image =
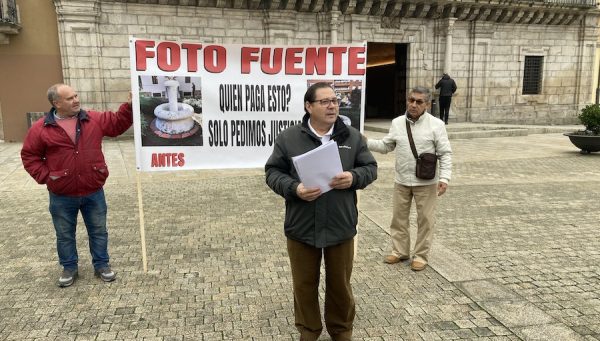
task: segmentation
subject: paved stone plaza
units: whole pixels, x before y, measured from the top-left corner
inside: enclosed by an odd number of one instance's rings
[[[105,189],[109,206],[110,250],[117,281],[105,284],[94,277],[83,224],[79,230],[80,277],[73,287],[59,289],[55,283],[59,272],[45,186],[36,185],[22,168],[19,155],[21,144],[0,143],[0,340],[294,340],[298,337],[294,327],[290,272],[282,228],[284,202],[265,185],[263,169],[141,173],[148,258],[148,274],[142,270],[134,147],[132,139],[108,140],[104,146],[111,174]],[[436,237],[430,267],[419,273],[412,272],[406,263],[387,265],[381,262],[389,247],[388,225],[390,221],[394,155],[375,154],[380,166],[378,180],[361,194],[358,249],[353,276],[354,293],[357,301],[355,340],[600,340],[600,153],[583,155],[560,133],[521,136],[451,140],[454,153],[453,179],[446,195],[440,200]],[[381,137],[383,133],[367,132],[368,137]],[[330,340],[325,332],[320,340]]]

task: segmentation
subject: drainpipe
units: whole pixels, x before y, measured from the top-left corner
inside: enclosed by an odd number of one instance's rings
[[[596,92],[595,104],[599,104],[600,102],[600,64],[599,67],[597,76],[598,78]]]

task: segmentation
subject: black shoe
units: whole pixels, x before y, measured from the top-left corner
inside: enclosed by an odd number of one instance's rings
[[[110,282],[115,280],[116,278],[116,274],[115,272],[111,270],[110,266],[107,266],[102,268],[95,270],[95,276],[100,278],[101,279],[105,282]]]
[[[57,285],[60,287],[67,287],[72,285],[78,276],[78,270],[76,269],[64,269],[59,278]]]

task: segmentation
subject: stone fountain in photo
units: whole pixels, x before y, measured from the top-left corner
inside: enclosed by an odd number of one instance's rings
[[[194,135],[200,128],[193,119],[194,111],[193,107],[187,104],[177,102],[179,82],[173,79],[168,79],[165,83],[167,94],[168,103],[164,103],[157,106],[154,111],[155,118],[151,124],[151,129],[159,136],[164,138],[179,139],[188,137]]]

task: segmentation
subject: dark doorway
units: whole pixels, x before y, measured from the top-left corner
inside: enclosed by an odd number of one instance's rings
[[[366,118],[389,119],[393,119],[406,111],[406,84],[408,60],[408,44],[380,43],[373,43],[369,42],[367,45],[367,59],[365,116]]]

